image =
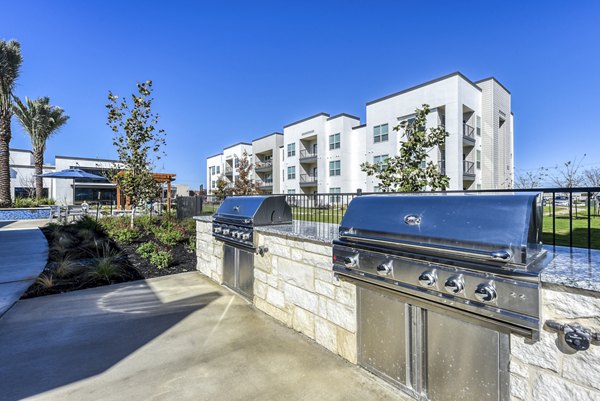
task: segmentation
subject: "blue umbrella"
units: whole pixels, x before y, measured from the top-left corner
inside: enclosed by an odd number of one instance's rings
[[[73,179],[73,203],[75,200],[75,184],[74,186],[75,179],[87,179],[97,181],[109,181],[106,177],[86,172],[80,169],[74,168],[67,169],[59,171],[36,175],[34,176],[46,178],[67,179]]]

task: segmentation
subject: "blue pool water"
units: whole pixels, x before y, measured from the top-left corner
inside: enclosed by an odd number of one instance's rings
[[[0,221],[24,220],[37,219],[49,219],[51,211],[50,209],[0,209]]]

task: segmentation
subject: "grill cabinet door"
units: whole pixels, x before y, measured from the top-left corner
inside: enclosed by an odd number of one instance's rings
[[[237,263],[238,267],[237,272],[238,276],[237,279],[237,288],[240,293],[250,299],[252,299],[253,295],[253,286],[254,256],[253,252],[241,249],[238,249],[238,254]]]
[[[395,296],[384,291],[357,286],[358,302],[358,328],[359,364],[374,373],[398,386],[407,387],[407,341],[408,337],[407,322],[407,311],[408,305]]]
[[[236,248],[233,247],[227,244],[223,244],[223,249],[224,253],[223,258],[223,281],[225,285],[233,289],[235,288],[236,284],[235,278],[236,264]]]
[[[449,315],[427,311],[426,344],[426,376],[428,399],[432,401],[495,401],[508,399],[508,364],[506,360],[509,352],[508,347],[508,335],[488,328],[473,324],[464,320],[455,318]]]

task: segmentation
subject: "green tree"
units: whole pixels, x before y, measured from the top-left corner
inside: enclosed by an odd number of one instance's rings
[[[8,207],[11,205],[10,172],[9,151],[11,136],[11,123],[14,89],[16,81],[19,75],[19,70],[22,63],[22,58],[20,46],[18,42],[13,40],[9,41],[0,40],[0,207]]]
[[[242,156],[239,160],[238,165],[238,175],[235,180],[233,189],[233,193],[237,195],[247,195],[256,194],[256,188],[255,184],[251,181],[252,164],[250,161],[248,154],[246,150],[244,150]]]
[[[161,159],[165,154],[163,149],[166,144],[165,139],[165,131],[157,128],[160,116],[152,111],[152,80],[137,84],[137,93],[131,94],[131,104],[124,99],[120,101],[110,90],[108,96],[109,103],[105,106],[108,110],[108,125],[114,133],[113,143],[116,148],[121,164],[119,172],[113,174],[113,178],[126,196],[130,197],[134,213],[136,205],[155,199],[160,189],[159,184],[153,179],[152,172],[155,162]]]
[[[361,170],[365,172],[370,176],[376,176],[380,181],[380,189],[385,192],[417,192],[429,187],[433,190],[445,190],[449,183],[449,178],[440,172],[438,166],[431,161],[427,162],[427,154],[431,149],[444,146],[448,134],[443,126],[426,129],[427,116],[430,112],[430,105],[424,104],[421,109],[416,109],[414,119],[402,121],[392,129],[401,133],[405,140],[401,141],[399,155],[388,158],[384,163],[372,163],[366,162],[361,165]]]
[[[65,114],[63,109],[57,106],[51,106],[49,97],[43,97],[33,100],[25,98],[25,103],[15,96],[14,101],[13,111],[18,120],[31,139],[35,170],[35,188],[36,198],[39,199],[43,197],[43,177],[36,176],[43,173],[44,156],[47,140],[53,135],[68,121],[69,117]]]

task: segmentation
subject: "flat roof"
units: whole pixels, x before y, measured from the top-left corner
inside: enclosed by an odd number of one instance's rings
[[[352,130],[361,128],[366,126],[366,124],[362,124],[354,127],[352,127]]]
[[[424,83],[402,90],[372,101],[366,103],[367,106],[387,99],[395,97],[400,95],[423,87],[440,81],[448,79],[455,76],[459,76],[478,90],[482,92],[482,89],[464,75],[458,71],[451,73]]]
[[[275,135],[283,135],[282,133],[276,132],[272,132],[274,133],[267,134],[260,137],[256,138],[252,140],[253,142],[256,141],[269,137]]]
[[[121,161],[112,159],[106,159],[89,157],[85,157],[65,156],[61,156],[57,155],[56,154],[55,159],[64,159],[79,160],[100,161],[108,162],[121,163]]]
[[[283,127],[284,129],[303,122],[313,119],[320,116],[324,116],[328,117],[330,116],[329,114],[324,112],[321,112],[316,114],[302,119],[286,125]]]
[[[352,119],[359,120],[360,122],[360,118],[356,116],[345,113],[340,113],[338,114],[328,118],[327,121],[332,120],[341,117],[347,117]]]
[[[224,150],[227,149],[240,145],[246,145],[250,146],[253,144],[246,142],[238,142],[240,143],[236,143],[236,144],[225,147]]]
[[[20,152],[25,152],[33,154],[34,153],[30,150],[24,149],[13,148],[9,148],[9,152],[13,151]]]
[[[478,83],[484,82],[489,80],[493,80],[494,81],[500,86],[509,94],[511,94],[511,93],[502,83],[498,81],[495,77],[491,76],[491,77],[486,78],[476,81],[475,84],[480,84]]]
[[[221,153],[218,153],[211,156],[208,156],[207,159],[218,156],[222,156],[223,155],[222,151]]]

